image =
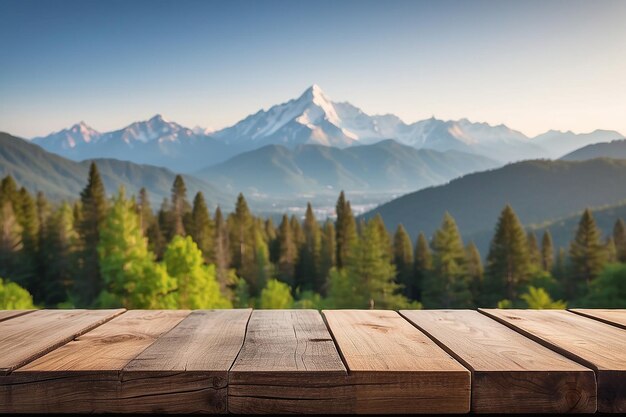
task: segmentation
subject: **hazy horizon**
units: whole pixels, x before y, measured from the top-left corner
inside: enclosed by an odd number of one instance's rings
[[[306,9],[296,2],[274,1],[261,2],[135,1],[131,2],[29,1],[3,1],[0,5],[0,43],[3,49],[0,68],[0,129],[24,137],[46,135],[82,120],[99,131],[113,130],[158,114],[189,127],[199,126],[217,129],[229,126],[250,114],[299,96],[311,83],[319,84],[334,101],[348,101],[370,114],[393,113],[409,124],[433,116],[446,120],[464,118],[493,125],[504,124],[531,137],[551,129],[579,132],[607,129],[625,132],[626,51],[626,2],[614,1],[589,2],[556,0],[545,2],[458,1],[322,2]]]

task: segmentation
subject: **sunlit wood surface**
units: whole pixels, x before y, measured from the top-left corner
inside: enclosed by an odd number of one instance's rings
[[[623,327],[624,310],[404,310],[400,312],[380,310],[195,310],[118,310],[74,310],[0,311],[0,412],[5,413],[318,413],[375,413],[380,414],[417,413],[562,413],[626,413],[626,331]]]

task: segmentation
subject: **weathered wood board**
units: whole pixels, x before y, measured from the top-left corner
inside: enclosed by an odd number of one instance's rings
[[[598,411],[622,413],[626,411],[626,331],[610,325],[563,310],[514,310],[480,309],[480,311],[563,355],[584,365],[594,370],[596,374]]]
[[[330,310],[323,312],[328,325],[349,371],[348,381],[353,390],[354,402],[353,412],[362,413],[468,413],[470,406],[470,372],[421,332],[409,323],[396,312],[377,310]]]
[[[237,309],[235,310],[195,310],[173,329],[161,337],[129,363],[122,372],[124,398],[141,398],[136,404],[125,408],[140,412],[152,411],[174,413],[227,413],[227,393],[228,373],[243,345],[247,325],[252,309]]]
[[[345,386],[346,370],[320,314],[315,310],[255,310],[251,315],[244,344],[229,374],[228,395],[229,411],[235,413],[344,413],[352,411],[349,392],[349,387]]]
[[[123,394],[120,379],[120,373],[124,366],[150,345],[163,333],[169,330],[181,321],[190,312],[178,310],[154,310],[150,311],[134,310],[120,315],[108,322],[14,371],[11,375],[0,378],[0,412],[40,413],[53,412],[66,413],[125,412],[132,409],[133,401],[123,401]],[[64,322],[67,327],[73,327],[75,322],[81,322],[76,317],[68,317]]]
[[[16,317],[33,312],[34,310],[0,310],[0,322]]]
[[[570,311],[583,316],[601,321],[605,323],[613,325],[621,328],[626,330],[626,309],[568,309]]]
[[[423,310],[409,311],[403,310],[401,314],[436,341],[443,348],[472,371],[472,411],[476,413],[558,413],[575,412],[592,413],[596,411],[596,383],[593,371],[554,352],[490,318],[475,311],[465,310]]]
[[[76,337],[102,324],[125,311],[122,308],[118,310],[41,310],[0,322],[0,375],[7,375],[16,369],[72,340]]]

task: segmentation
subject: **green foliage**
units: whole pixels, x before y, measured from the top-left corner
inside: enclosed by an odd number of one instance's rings
[[[340,308],[405,308],[409,303],[407,299],[399,293],[400,287],[395,281],[396,272],[387,245],[388,236],[384,236],[376,220],[372,220],[365,225],[359,239],[354,243],[347,262],[342,270],[332,269],[330,275],[329,298],[332,304]]]
[[[607,254],[604,246],[601,241],[601,232],[597,227],[590,209],[586,209],[581,217],[576,235],[570,246],[569,252],[571,265],[568,282],[568,287],[570,291],[568,295],[573,298],[585,293],[588,286],[601,272],[607,260]]]
[[[35,308],[32,297],[29,292],[15,283],[6,281],[0,278],[0,310],[29,309]]]
[[[394,236],[393,244],[394,258],[394,262],[397,270],[396,281],[405,287],[403,293],[409,298],[415,298],[414,279],[414,256],[412,243],[408,234],[402,225],[399,225]]]
[[[81,305],[89,306],[94,302],[96,297],[104,289],[104,284],[99,263],[98,247],[100,238],[100,230],[107,212],[107,204],[104,186],[96,164],[91,162],[88,183],[81,193],[81,206],[80,220],[77,224],[77,230],[81,239],[80,246],[79,260],[80,269],[78,273],[82,278],[76,281],[74,288],[76,298],[80,301]]]
[[[416,241],[414,260],[414,277],[412,282],[406,289],[409,299],[418,300],[422,298],[421,294],[422,294],[424,284],[427,278],[432,271],[432,255],[428,241],[424,233],[420,232]]]
[[[282,218],[279,228],[277,237],[278,241],[278,249],[277,272],[279,279],[284,282],[294,284],[295,269],[297,260],[297,245],[293,236],[293,231],[288,217],[285,213]]]
[[[466,252],[454,218],[447,212],[442,222],[440,229],[436,231],[431,244],[433,252],[433,267],[431,272],[427,274],[423,288],[422,301],[426,308],[466,308],[472,306],[472,299],[469,287]]]
[[[616,248],[616,252],[617,260],[620,262],[626,263],[626,225],[623,219],[619,218],[615,223],[613,230],[613,240]]]
[[[275,279],[268,280],[266,285],[261,292],[260,299],[260,308],[265,309],[283,309],[292,308],[294,301],[292,296],[290,287],[286,284]]]
[[[533,286],[529,286],[528,291],[520,296],[520,299],[526,303],[527,308],[532,309],[563,309],[567,308],[567,303],[561,300],[553,301],[548,292],[543,288],[537,288]]]
[[[481,256],[478,249],[474,243],[470,242],[466,248],[467,260],[467,268],[469,283],[469,287],[474,303],[480,298],[483,290],[483,279],[484,271]]]
[[[554,249],[553,244],[552,237],[549,230],[546,230],[543,235],[542,239],[541,250],[541,265],[544,271],[548,272],[552,271],[554,264]]]
[[[304,290],[317,291],[321,291],[324,285],[325,277],[321,275],[320,270],[321,246],[321,233],[319,225],[314,215],[310,202],[307,206],[303,227],[303,232],[304,240],[299,252],[298,263],[296,269],[296,286]]]
[[[98,297],[98,306],[105,307],[124,306],[128,308],[176,308],[176,301],[171,293],[175,287],[175,282],[168,275],[164,267],[156,263],[154,254],[148,251],[147,242],[142,232],[138,217],[131,202],[125,198],[124,191],[122,187],[113,201],[113,204],[101,227],[98,247],[100,272],[103,278],[105,285]]]
[[[204,265],[201,251],[190,236],[184,237],[178,235],[174,237],[166,249],[164,256],[164,262],[167,272],[175,282],[176,288],[175,296],[177,308],[192,309],[232,308],[232,303],[221,294],[219,285],[216,279],[214,265]]]
[[[297,294],[297,300],[292,307],[299,309],[318,309],[322,308],[323,304],[322,298],[320,294],[312,291],[304,291]]]
[[[205,262],[212,263],[214,258],[214,225],[210,215],[202,192],[198,192],[194,198],[189,227],[189,234],[202,252]]]
[[[520,288],[526,284],[533,270],[532,264],[528,251],[528,245],[525,232],[517,216],[509,204],[503,210],[497,224],[495,234],[491,242],[489,253],[487,259],[487,265],[485,277],[485,284],[484,305],[493,305],[498,300],[503,298],[511,300],[517,300]]]
[[[589,286],[589,293],[582,299],[581,305],[590,308],[626,308],[626,264],[610,264],[605,267],[601,273]]]
[[[336,204],[336,212],[337,218],[335,223],[336,239],[336,247],[337,251],[336,258],[336,263],[339,268],[342,268],[349,258],[351,249],[357,241],[357,236],[356,223],[351,208],[350,203],[345,199],[345,195],[342,190]]]

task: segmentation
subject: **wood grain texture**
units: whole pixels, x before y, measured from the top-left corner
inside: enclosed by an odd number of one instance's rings
[[[150,345],[162,334],[178,324],[190,311],[156,310],[151,311],[133,310],[121,315],[13,372],[10,376],[0,379],[0,411],[7,412],[36,413],[53,411],[58,412],[86,413],[97,412],[125,412],[129,401],[124,401],[124,394],[120,379],[120,373],[124,366]]]
[[[563,355],[584,365],[594,370],[596,374],[598,412],[626,412],[626,331],[610,325],[563,310],[512,310],[480,309],[480,311]]]
[[[26,314],[36,311],[34,310],[0,310],[0,322],[13,318]]]
[[[470,372],[421,332],[409,323],[397,313],[392,311],[364,310],[332,310],[323,312],[329,327],[349,371],[348,381],[353,389],[354,401],[354,411],[360,413],[459,413],[468,412],[470,407]]]
[[[78,336],[85,333],[124,312],[124,308],[115,310],[41,310],[0,322],[0,375],[6,375],[18,368],[63,345]]]
[[[478,413],[554,413],[577,412],[592,413],[596,411],[596,383],[593,371],[560,355],[486,316],[471,310],[419,310],[399,312],[407,319],[427,334],[443,348],[472,371],[472,411]]]
[[[626,330],[626,309],[568,309],[570,311],[583,316],[601,321],[602,322],[616,326]]]
[[[235,413],[335,413],[351,411],[350,396],[346,394],[349,389],[345,386],[346,370],[320,314],[315,310],[256,310],[251,314],[243,347],[229,373],[228,400],[229,411]]]
[[[122,376],[123,386],[123,394],[125,398],[140,398],[140,401],[126,402],[126,408],[137,412],[202,413],[227,413],[227,393],[228,373],[243,345],[251,309],[239,309],[237,310],[198,310],[193,312],[173,329],[159,339],[130,362],[123,370]]]

